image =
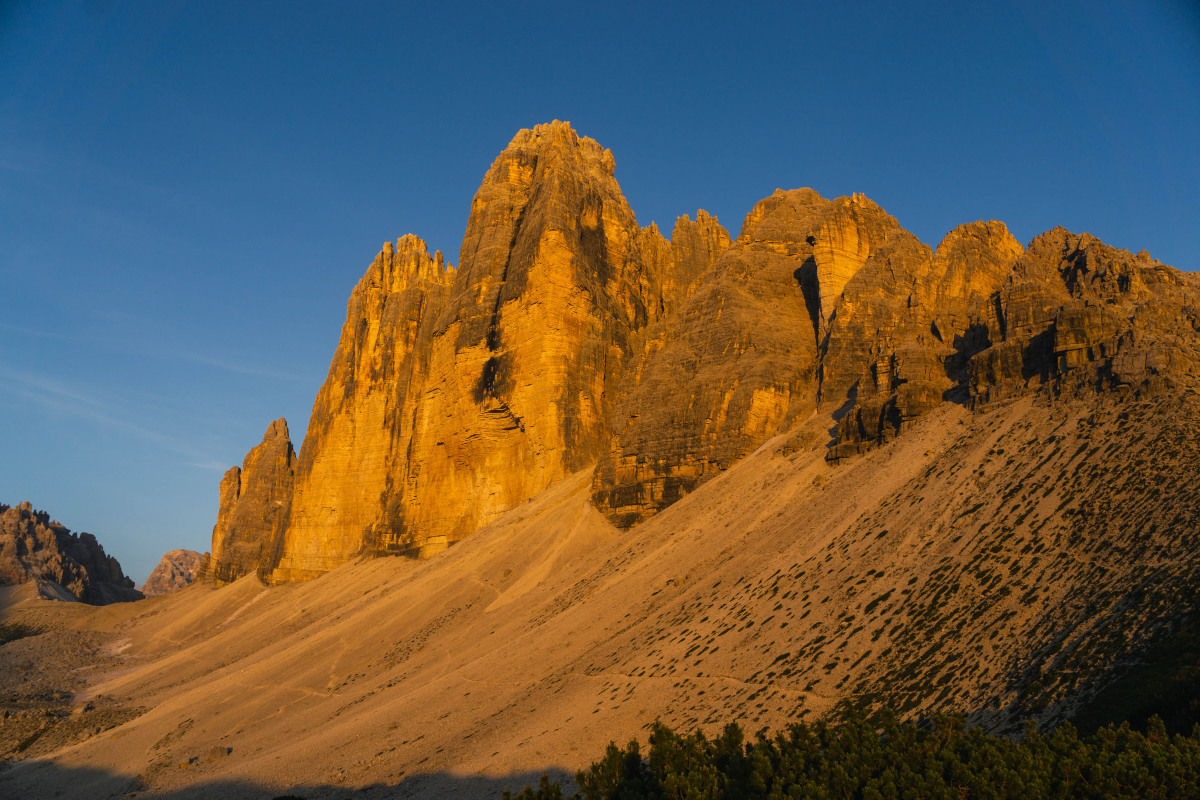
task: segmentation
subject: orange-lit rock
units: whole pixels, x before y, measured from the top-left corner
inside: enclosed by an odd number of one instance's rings
[[[277,455],[267,490],[249,489],[250,466],[226,474],[210,572],[223,581],[252,570],[274,582],[309,579],[360,555],[435,553],[567,476],[594,465],[591,494],[595,506],[622,528],[642,522],[816,411],[835,418],[826,456],[835,463],[886,443],[945,401],[978,407],[1026,394],[1158,388],[1197,373],[1198,281],[1158,263],[1056,228],[1023,248],[999,221],[959,225],[933,251],[861,194],[827,200],[811,189],[777,190],[748,212],[736,241],[705,211],[677,219],[669,241],[655,224],[640,226],[615,180],[613,154],[560,122],[520,131],[489,168],[472,203],[457,271],[412,234],[384,247],[351,295],[337,353],[317,398],[298,463]]]
[[[286,523],[291,499],[296,461],[285,420],[279,418],[269,425],[260,444],[248,452],[241,468],[233,467],[225,473],[220,484],[220,503],[217,522],[214,528],[210,557],[201,570],[201,576],[221,583],[230,582],[257,570],[264,558],[278,542]]]
[[[492,165],[474,199],[457,270],[444,268],[439,254],[430,259],[421,240],[409,235],[383,251],[355,291],[331,372],[317,399],[301,455],[289,522],[276,550],[263,561],[262,574],[274,581],[306,579],[364,553],[430,554],[450,544],[511,507],[597,459],[607,446],[609,409],[644,327],[674,309],[724,244],[715,221],[704,213],[678,223],[679,243],[665,241],[653,226],[641,229],[614,179],[613,155],[561,122],[520,132]]]

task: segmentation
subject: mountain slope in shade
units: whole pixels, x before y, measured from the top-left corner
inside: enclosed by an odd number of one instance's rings
[[[589,502],[593,477],[583,470],[514,509],[437,558],[357,560],[308,583],[266,588],[251,576],[225,587],[191,586],[140,617],[132,608],[123,622],[96,618],[97,629],[119,628],[128,667],[89,690],[149,710],[112,735],[93,737],[0,776],[0,790],[47,797],[63,777],[88,773],[165,791],[217,780],[279,793],[297,785],[351,788],[407,780],[415,796],[439,796],[450,776],[501,775],[555,768],[570,771],[595,759],[609,740],[640,736],[652,720],[715,730],[732,718],[752,729],[822,716],[843,704],[898,707],[905,716],[960,709],[992,730],[1017,730],[1028,716],[1048,725],[1074,715],[1194,613],[1197,558],[1200,397],[1105,394],[1080,398],[1026,397],[973,412],[954,402],[940,405],[892,441],[836,464],[825,458],[835,420],[813,413],[628,534],[612,526]],[[227,758],[175,767],[218,747],[233,749]]]

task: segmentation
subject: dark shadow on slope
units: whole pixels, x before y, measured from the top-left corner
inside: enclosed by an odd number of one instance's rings
[[[1194,612],[1183,619],[1177,628],[1150,647],[1134,664],[1075,714],[1073,720],[1082,734],[1090,734],[1107,723],[1127,720],[1136,730],[1145,730],[1150,716],[1158,715],[1170,733],[1190,734],[1194,725],[1200,724],[1200,617]]]
[[[827,433],[830,438],[826,445],[827,450],[838,443],[838,434],[843,418],[853,410],[857,402],[857,393],[858,385],[857,382],[851,388],[848,393],[847,398],[839,408],[831,414],[834,424],[828,429]]]
[[[813,327],[814,339],[820,347],[820,295],[817,277],[817,266],[814,258],[810,256],[794,271],[793,276],[801,288],[809,318]]]
[[[986,324],[976,323],[967,327],[963,334],[956,334],[951,345],[955,351],[944,360],[944,368],[946,376],[953,385],[943,393],[943,400],[963,405],[967,404],[970,398],[969,384],[970,378],[970,362],[973,357],[992,345]]]
[[[129,776],[98,769],[77,769],[46,762],[23,762],[0,768],[0,797],[18,797],[28,800],[55,798],[59,800],[95,800],[134,797],[163,800],[272,800],[287,798],[302,800],[422,800],[436,798],[461,798],[465,800],[499,800],[506,788],[515,794],[528,785],[536,786],[543,773],[571,792],[575,790],[572,776],[561,768],[515,773],[501,777],[463,776],[442,772],[405,776],[395,783],[373,783],[361,786],[333,783],[303,784],[274,788],[267,785],[237,780],[205,780],[202,774],[196,775],[194,785],[173,790],[157,790],[141,775]],[[160,769],[182,772],[174,763]]]

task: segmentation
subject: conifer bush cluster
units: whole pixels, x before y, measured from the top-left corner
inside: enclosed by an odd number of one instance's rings
[[[1092,736],[1081,737],[1069,723],[1044,736],[1031,727],[1016,741],[967,726],[963,717],[940,716],[923,725],[900,723],[885,715],[881,727],[860,717],[847,717],[836,723],[796,724],[771,738],[761,733],[749,743],[736,723],[728,724],[720,736],[711,740],[702,733],[681,736],[658,722],[653,726],[646,755],[633,740],[623,749],[611,743],[602,759],[575,776],[580,790],[571,800],[781,800],[785,798],[854,798],[862,800],[889,798],[978,798],[985,800],[1051,798],[1200,798],[1200,725],[1189,735],[1169,735],[1159,718],[1152,718],[1144,735],[1125,723],[1103,727]],[[565,800],[560,785],[543,777],[537,789],[529,786],[515,795],[505,791],[504,800]]]
[[[12,622],[10,623],[0,623],[0,645],[23,638],[40,634],[44,632],[44,628],[34,625],[18,622]]]

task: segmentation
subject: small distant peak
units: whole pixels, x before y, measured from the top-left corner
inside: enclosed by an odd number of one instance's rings
[[[759,203],[767,200],[784,200],[803,205],[811,205],[826,202],[824,198],[814,189],[807,187],[796,188],[798,189],[785,190],[777,187],[770,196]]]
[[[776,189],[771,195],[757,202],[744,218],[739,235],[739,239],[752,235],[758,225],[769,216],[790,206],[794,209],[802,210],[825,205],[829,203],[821,195],[811,188],[800,188],[791,190]]]
[[[574,130],[569,122],[554,120],[549,123],[537,124],[533,128],[519,130],[509,144],[505,152],[532,150],[536,153],[558,150],[578,151],[589,161],[598,165],[602,171],[611,177],[615,174],[615,158],[610,150],[603,147],[591,137],[581,136]]]
[[[561,121],[555,119],[548,123],[537,124],[532,128],[525,128],[518,131],[509,144],[509,148],[537,145],[546,142],[566,143],[575,144],[579,142],[580,138],[569,122]]]
[[[395,252],[400,253],[410,253],[427,254],[428,250],[426,242],[418,236],[411,233],[407,233],[402,236],[396,241]]]
[[[854,192],[848,197],[843,196],[837,200],[842,207],[867,210],[877,210],[882,211],[881,207],[863,193]]]
[[[282,417],[271,422],[264,435],[263,442],[278,438],[290,439],[288,427],[286,419]]]
[[[725,240],[723,246],[727,245],[729,237],[727,232],[720,223],[717,217],[702,209],[697,209],[694,222],[687,213],[676,218],[675,231],[694,229],[705,231],[715,231],[718,238]],[[787,195],[771,195],[774,197]]]
[[[932,255],[947,275],[951,270],[958,274],[974,276],[973,280],[987,281],[989,275],[998,280],[1007,274],[1026,251],[1009,231],[1004,223],[994,220],[985,222],[981,220],[958,225],[944,236]]]
[[[427,245],[424,240],[412,233],[407,233],[397,239],[395,243],[385,241],[375,261],[387,262],[394,259],[395,257],[414,254],[428,258]]]
[[[1079,238],[1069,230],[1061,226],[1055,226],[1032,239],[1025,249],[1033,251],[1044,250],[1063,251]]]
[[[936,248],[939,253],[958,246],[962,243],[971,240],[976,240],[1019,253],[1024,249],[1011,233],[1003,222],[995,220],[985,221],[978,221],[960,224],[946,234]]]

